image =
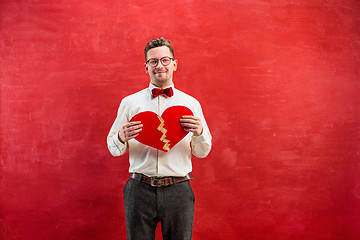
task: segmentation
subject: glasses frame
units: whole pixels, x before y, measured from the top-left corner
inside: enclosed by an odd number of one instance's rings
[[[146,61],[146,63],[150,65],[152,67],[157,67],[160,61],[163,66],[167,66],[170,65],[171,61],[169,62],[170,63],[165,65],[163,62],[163,59],[168,58],[166,59],[174,60],[176,59],[166,56],[163,57],[159,59],[155,58],[151,58]],[[157,61],[155,65],[153,66],[148,62],[152,60],[156,60]]]

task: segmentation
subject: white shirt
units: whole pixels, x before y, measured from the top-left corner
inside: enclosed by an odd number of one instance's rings
[[[155,176],[159,177],[168,176],[183,176],[192,171],[191,154],[199,158],[205,158],[211,150],[211,135],[203,114],[200,103],[194,98],[185,93],[174,88],[173,84],[169,87],[173,87],[174,95],[168,98],[161,95],[153,99],[151,91],[155,86],[150,83],[150,87],[126,97],[122,100],[119,107],[117,116],[112,126],[107,138],[108,149],[113,156],[119,156],[125,154],[129,148],[129,160],[130,164],[129,173],[141,173],[151,177]],[[167,152],[164,152],[143,144],[134,139],[129,140],[125,145],[118,138],[118,133],[121,127],[128,122],[135,115],[141,112],[147,111],[151,111],[161,116],[164,111],[168,108],[177,105],[184,106],[190,109],[194,115],[200,118],[204,130],[200,136],[195,136],[191,133],[187,134],[182,140]]]

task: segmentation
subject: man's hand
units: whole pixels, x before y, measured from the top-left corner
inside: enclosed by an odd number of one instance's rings
[[[122,126],[123,127],[119,130],[118,135],[119,140],[123,143],[127,142],[131,139],[137,137],[142,130],[143,125],[142,125],[140,121],[136,121],[134,122],[130,122]]]
[[[188,115],[184,115],[180,120],[180,124],[181,124],[185,131],[191,132],[196,136],[198,136],[202,134],[203,129],[200,118],[194,116]]]

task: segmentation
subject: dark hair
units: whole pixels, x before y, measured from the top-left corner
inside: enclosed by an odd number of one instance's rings
[[[173,58],[174,56],[174,51],[172,46],[172,42],[171,41],[166,39],[162,37],[158,37],[160,38],[155,38],[151,40],[151,41],[147,43],[144,50],[145,56],[145,62],[147,59],[147,52],[151,49],[153,48],[165,46],[168,47],[172,55]]]

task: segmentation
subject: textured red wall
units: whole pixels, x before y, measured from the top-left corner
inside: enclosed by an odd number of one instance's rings
[[[360,143],[360,4],[358,0],[266,0],[262,1],[196,0],[153,1],[57,0],[17,0],[13,1],[0,1],[0,57],[1,102],[0,109],[0,240],[112,240],[125,239],[125,229],[122,191],[127,178],[128,161],[126,155],[115,159],[107,151],[106,136],[115,118],[118,105],[123,97],[148,86],[148,79],[143,68],[143,47],[152,37],[165,36],[173,41],[180,68],[174,76],[176,87],[197,97],[201,102],[213,136],[213,150],[207,159],[194,159],[194,175],[193,186],[196,196],[194,239],[207,240],[229,239],[254,240],[360,240]]]

